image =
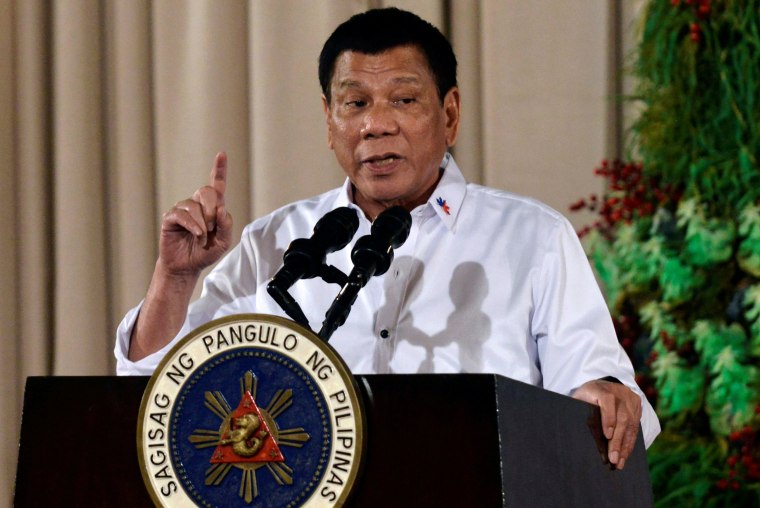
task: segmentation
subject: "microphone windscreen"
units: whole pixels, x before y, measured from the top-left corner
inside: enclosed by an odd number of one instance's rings
[[[371,234],[380,238],[385,242],[394,248],[401,246],[407,239],[411,228],[412,220],[410,213],[401,206],[395,206],[385,210],[378,215],[372,225]]]
[[[318,244],[325,254],[337,251],[343,248],[350,242],[357,230],[359,225],[359,220],[356,212],[350,208],[346,207],[342,207],[331,211],[324,215],[315,225],[313,239]]]

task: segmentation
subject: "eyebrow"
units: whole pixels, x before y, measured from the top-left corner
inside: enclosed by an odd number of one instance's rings
[[[420,79],[414,76],[402,76],[391,79],[394,84],[418,84],[421,82]],[[338,83],[338,88],[341,89],[360,88],[363,86],[362,82],[355,80],[350,79],[346,79]]]

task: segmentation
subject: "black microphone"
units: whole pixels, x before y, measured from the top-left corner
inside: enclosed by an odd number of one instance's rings
[[[384,274],[389,268],[394,256],[393,249],[397,248],[405,242],[409,234],[412,222],[411,215],[402,206],[395,206],[384,211],[375,219],[372,225],[370,235],[365,235],[357,241],[352,251],[351,258],[355,265],[349,277],[349,281],[353,278],[364,281],[362,287],[370,277]]]
[[[364,287],[371,277],[385,274],[393,260],[394,254],[393,249],[397,248],[403,244],[408,237],[412,222],[411,214],[400,206],[395,206],[384,211],[375,219],[372,225],[370,234],[360,238],[353,247],[351,256],[354,266],[346,282],[326,314],[319,335],[323,340],[327,341],[335,330],[344,323],[357,296],[360,289]]]
[[[272,280],[281,286],[288,288],[298,280],[312,278],[318,274],[319,270],[326,262],[327,254],[344,248],[351,240],[358,229],[359,221],[355,211],[347,207],[342,207],[333,210],[324,215],[314,226],[313,235],[309,238],[300,238],[291,242],[283,257],[283,266],[275,275]]]
[[[358,228],[359,222],[356,212],[349,207],[341,207],[333,210],[324,215],[315,225],[311,237],[297,239],[291,242],[283,257],[283,265],[267,285],[267,291],[287,314],[296,321],[308,328],[308,321],[295,300],[286,292],[298,279],[306,279],[321,275],[326,278],[336,278],[336,270],[326,266],[326,255],[343,248],[350,242]]]

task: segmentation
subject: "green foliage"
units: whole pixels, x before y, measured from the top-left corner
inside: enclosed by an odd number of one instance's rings
[[[627,151],[640,161],[604,163],[595,172],[607,179],[609,188],[605,196],[574,204],[573,209],[585,207],[600,212],[600,221],[584,231],[587,251],[605,290],[616,323],[627,323],[619,332],[633,362],[665,430],[648,452],[657,506],[760,506],[760,291],[760,0],[650,0],[646,6],[632,71],[639,85],[631,98],[641,112],[627,138]]]
[[[760,491],[751,485],[735,489],[731,482],[724,479],[725,471],[724,462],[730,446],[725,440],[715,439],[684,437],[665,430],[657,439],[649,451],[649,462],[654,490],[657,494],[654,505],[658,508],[687,507],[713,508],[734,506],[740,507],[760,506]]]

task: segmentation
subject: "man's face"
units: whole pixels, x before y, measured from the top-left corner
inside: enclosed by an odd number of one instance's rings
[[[447,149],[455,143],[459,124],[459,92],[455,87],[449,91],[441,104],[432,73],[422,52],[414,46],[400,46],[375,55],[345,51],[336,60],[331,85],[331,104],[322,96],[328,129],[328,144],[355,187],[354,197],[356,202],[371,219],[391,205],[401,205],[409,210],[427,201],[439,179],[439,166]]]

